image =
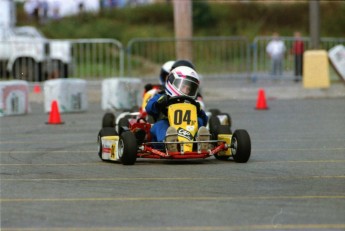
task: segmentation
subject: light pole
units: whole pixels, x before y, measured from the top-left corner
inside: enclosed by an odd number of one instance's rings
[[[309,24],[311,43],[311,49],[317,49],[319,48],[320,40],[320,4],[319,0],[309,0]]]
[[[176,43],[176,53],[177,59],[187,59],[192,61],[192,46],[191,39],[193,36],[192,8],[192,0],[173,0],[174,10],[174,24]]]

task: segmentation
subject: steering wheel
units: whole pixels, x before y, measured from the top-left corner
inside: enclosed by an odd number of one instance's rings
[[[167,104],[167,106],[177,103],[184,103],[186,101],[194,105],[195,106],[196,106],[198,113],[200,109],[200,104],[193,99],[189,97],[182,95],[180,96],[174,96],[169,98]]]

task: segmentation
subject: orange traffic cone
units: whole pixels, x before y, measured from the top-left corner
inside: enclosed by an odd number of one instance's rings
[[[267,110],[268,108],[266,101],[265,93],[263,89],[259,89],[258,93],[258,97],[256,107],[257,110]]]
[[[48,124],[62,124],[65,123],[61,121],[60,115],[58,107],[58,104],[56,100],[54,100],[51,105],[51,109],[48,122],[45,123]]]
[[[41,88],[39,84],[35,84],[33,90],[34,93],[41,93]]]

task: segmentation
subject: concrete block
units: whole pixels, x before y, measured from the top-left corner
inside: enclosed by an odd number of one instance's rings
[[[141,79],[135,78],[109,78],[102,81],[102,110],[112,110],[123,109],[128,110],[140,106],[142,99],[143,90],[144,90],[143,84]]]
[[[29,104],[29,91],[28,82],[23,80],[14,80],[12,81],[4,81],[0,82],[0,116],[22,115],[29,113],[30,109]]]
[[[86,80],[80,79],[71,78],[67,79],[58,79],[48,80],[44,82],[44,109],[47,114],[51,111],[51,105],[53,100],[57,100],[60,113],[79,112],[87,111],[88,107],[87,88],[87,84]]]
[[[341,80],[345,82],[345,46],[341,45],[337,45],[329,50],[328,55],[331,63],[334,68],[339,76]]]
[[[324,50],[309,50],[305,52],[304,51],[303,64],[303,86],[306,88],[328,88],[330,85],[329,69],[328,56],[327,52]]]

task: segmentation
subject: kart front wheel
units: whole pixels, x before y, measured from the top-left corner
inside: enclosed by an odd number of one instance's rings
[[[118,147],[119,156],[121,161],[123,165],[134,165],[135,162],[137,157],[137,143],[135,135],[132,132],[128,131],[124,131],[120,136]]]
[[[231,130],[229,126],[225,125],[219,125],[218,129],[217,130],[217,134],[231,134]],[[231,157],[229,156],[224,156],[226,155],[222,156],[217,154],[214,154],[215,158],[218,160],[222,160],[224,161],[229,159]]]
[[[208,122],[209,126],[209,130],[213,138],[213,139],[217,139],[218,130],[221,124],[219,118],[216,116],[212,115],[212,117],[211,115]]]
[[[245,163],[249,160],[251,152],[251,143],[249,135],[247,131],[245,130],[235,130],[232,137],[231,142],[231,146],[232,156],[235,161],[239,163]]]
[[[101,138],[105,136],[117,136],[117,133],[114,128],[110,127],[104,127],[106,128],[102,128],[99,132],[98,137],[98,154],[101,160],[103,160],[102,157],[102,142]]]

